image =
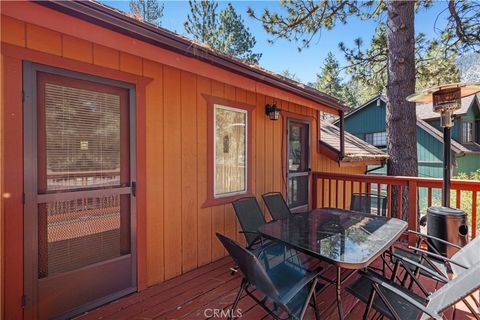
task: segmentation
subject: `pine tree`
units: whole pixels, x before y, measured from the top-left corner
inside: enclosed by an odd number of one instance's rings
[[[218,5],[215,1],[203,0],[199,1],[193,0],[189,0],[190,12],[187,17],[187,21],[184,22],[184,26],[187,33],[191,35],[196,40],[209,45],[209,46],[214,47],[216,43],[218,29],[217,16],[217,11]]]
[[[357,85],[357,83],[351,80],[345,83],[343,81],[338,60],[335,57],[332,52],[329,52],[325,60],[320,73],[319,73],[313,86],[316,89],[337,98],[347,104],[351,109],[358,105],[358,98],[354,89]]]
[[[133,16],[144,21],[154,24],[159,25],[161,24],[161,19],[163,15],[164,6],[156,0],[130,0],[129,7],[130,5],[130,11]]]
[[[193,38],[221,51],[253,64],[258,64],[261,54],[252,52],[256,42],[255,38],[245,26],[242,18],[236,11],[231,3],[228,3],[226,8],[217,14],[218,4],[209,0],[203,0],[199,2],[195,0],[189,0],[191,10],[184,25],[185,29]]]
[[[262,55],[261,53],[253,53],[252,50],[256,43],[255,37],[250,32],[248,28],[244,24],[242,17],[238,15],[232,4],[228,3],[226,8],[220,13],[220,19],[219,30],[217,39],[216,48],[226,53],[239,58],[247,62],[257,65]]]

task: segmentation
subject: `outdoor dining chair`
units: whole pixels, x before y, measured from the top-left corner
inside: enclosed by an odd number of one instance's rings
[[[253,247],[261,242],[260,234],[258,232],[258,228],[266,223],[265,218],[255,197],[245,197],[231,202],[238,220],[242,229],[241,233],[243,233],[247,242],[247,248],[252,249]]]
[[[240,289],[235,299],[231,311],[235,312],[240,299],[244,292],[249,296],[275,319],[303,319],[308,305],[312,306],[315,312],[316,319],[320,320],[315,294],[316,290],[324,285],[317,282],[317,277],[319,272],[311,272],[296,264],[287,259],[273,266],[261,262],[261,256],[257,256],[231,239],[221,234],[217,233],[216,235],[235,262],[243,274],[243,278],[241,284]],[[258,298],[258,291],[265,297]],[[252,289],[256,289],[255,294]]]
[[[412,231],[408,231],[418,236],[419,240],[416,247],[410,246],[406,249],[402,248],[395,248],[394,252],[398,255],[413,261],[418,265],[405,264],[405,267],[410,269],[418,277],[419,274],[444,283],[449,281],[449,275],[451,272],[455,278],[475,265],[480,263],[480,237],[475,238],[464,247],[459,246],[438,238]],[[428,246],[431,240],[439,241],[445,244],[459,249],[450,259],[441,255],[421,248],[419,244],[426,243]],[[403,284],[406,281],[404,277]],[[420,264],[422,267],[417,266]]]
[[[366,319],[372,307],[381,314],[390,319],[401,320],[427,319],[431,318],[436,319],[443,319],[441,315],[447,308],[455,305],[458,301],[463,301],[474,317],[478,320],[480,317],[474,307],[472,307],[467,298],[480,288],[480,265],[477,264],[446,284],[434,293],[428,295],[424,298],[416,294],[404,287],[377,274],[370,270],[359,272],[360,276],[357,280],[348,287],[347,291],[362,301],[367,304],[363,319]]]
[[[382,216],[386,216],[387,206],[387,197],[375,194],[365,193],[353,193],[351,199],[351,203],[350,208],[351,210],[369,214],[376,214]]]
[[[286,219],[292,217],[293,215],[288,206],[281,193],[279,192],[269,192],[271,193],[266,193],[262,195],[262,197],[274,221],[275,220]]]

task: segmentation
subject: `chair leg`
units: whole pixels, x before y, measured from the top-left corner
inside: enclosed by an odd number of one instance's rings
[[[479,320],[480,318],[480,316],[478,312],[477,311],[479,310],[475,310],[468,301],[465,298],[463,299],[462,300],[467,307],[475,318],[475,319]]]
[[[231,311],[229,315],[228,320],[230,320],[233,318],[233,314],[234,314],[237,307],[242,294],[245,289],[247,285],[247,282],[245,278],[243,278],[241,284],[240,288],[235,299],[234,303],[233,303]]]
[[[312,299],[312,294],[315,294],[315,288],[317,284],[318,279],[314,279],[305,302],[302,308],[301,312],[299,316],[299,320],[302,320],[305,314],[307,308],[311,299]],[[316,316],[317,318],[317,315]]]
[[[315,314],[315,316],[316,320],[320,320],[320,316],[318,307],[317,303],[316,292],[316,283],[313,287],[314,290],[312,296],[313,306]]]
[[[363,315],[363,319],[366,320],[370,311],[372,307],[375,296],[375,291],[373,287],[372,288],[369,298],[368,303],[367,303],[365,311]]]

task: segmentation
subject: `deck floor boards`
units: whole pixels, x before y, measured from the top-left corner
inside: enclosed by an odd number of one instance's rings
[[[154,319],[162,320],[179,319],[219,319],[210,313],[205,314],[206,309],[229,310],[237,293],[241,280],[240,272],[232,276],[229,269],[233,261],[227,257],[201,267],[158,285],[153,286],[141,292],[132,294],[103,306],[77,317],[78,320],[110,319],[120,320],[125,319],[145,320]],[[338,315],[335,300],[335,286],[331,285],[317,295],[317,301],[320,311],[321,319],[338,319]],[[361,319],[366,306],[344,290],[341,295],[345,319],[350,320]],[[271,319],[264,310],[249,297],[243,294],[238,307],[242,314],[241,319]],[[309,261],[311,267],[322,267],[326,269],[323,273],[326,278],[335,278],[335,269],[324,263]],[[474,319],[464,308],[460,308],[456,313],[455,320]],[[304,319],[315,319],[313,311],[310,307]],[[343,284],[343,288],[356,279],[356,274]],[[434,290],[435,284],[431,281],[426,283],[429,290]],[[452,312],[446,312],[446,318],[452,319]]]

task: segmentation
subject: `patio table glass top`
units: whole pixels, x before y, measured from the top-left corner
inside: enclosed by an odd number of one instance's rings
[[[280,241],[306,254],[329,262],[339,267],[350,269],[358,269],[366,267],[396,241],[407,228],[408,224],[402,220],[373,215],[369,215],[357,212],[337,209],[323,209],[314,209],[309,213],[296,214],[291,218],[280,220],[272,221],[260,227],[258,231],[266,238]]]

